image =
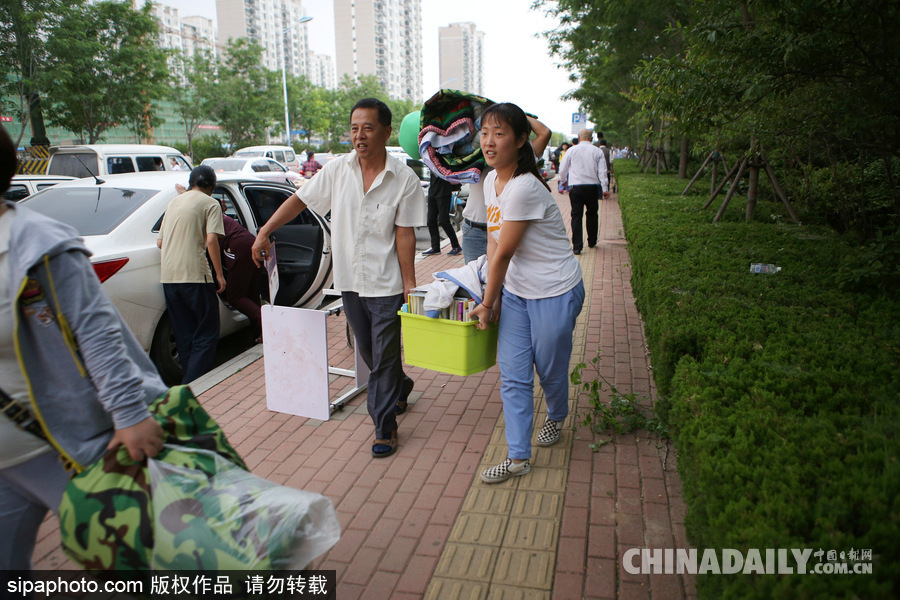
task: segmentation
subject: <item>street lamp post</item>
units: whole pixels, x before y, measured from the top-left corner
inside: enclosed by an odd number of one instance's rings
[[[284,113],[286,137],[287,141],[286,145],[290,146],[291,131],[289,117],[289,109],[286,78],[286,50],[283,37],[282,39],[282,79],[283,87]],[[297,25],[301,25],[310,21],[314,18],[310,16],[305,16],[297,21]],[[290,27],[284,27],[282,33],[285,33],[290,30]]]

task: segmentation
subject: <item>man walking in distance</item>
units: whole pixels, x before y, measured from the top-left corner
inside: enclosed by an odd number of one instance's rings
[[[331,213],[335,289],[341,291],[345,313],[354,333],[360,354],[370,370],[367,407],[375,427],[372,457],[388,457],[396,451],[398,443],[396,415],[406,410],[406,400],[414,383],[402,370],[399,309],[410,290],[416,286],[415,267],[415,227],[425,225],[425,199],[416,173],[399,160],[388,155],[385,145],[391,134],[391,110],[382,102],[371,97],[356,102],[350,116],[351,153],[328,162],[308,183],[291,195],[260,229],[252,249],[254,260],[260,264],[270,248],[269,237],[308,206],[319,214]]]
[[[606,162],[602,151],[591,144],[592,131],[584,128],[579,134],[579,142],[565,153],[560,166],[560,180],[568,183],[571,206],[571,223],[573,250],[576,255],[581,254],[583,247],[582,223],[586,212],[587,239],[589,247],[594,247],[597,243],[599,227],[599,198],[601,188],[604,199],[609,197],[608,190]]]
[[[212,369],[219,335],[219,314],[217,293],[222,293],[226,286],[221,264],[218,236],[224,234],[223,218],[220,203],[211,197],[217,183],[215,172],[209,165],[201,165],[193,169],[189,177],[189,190],[171,201],[164,214],[156,244],[161,250],[161,279],[168,313],[184,373],[182,383],[187,384]],[[215,272],[214,279],[206,259],[207,251]]]

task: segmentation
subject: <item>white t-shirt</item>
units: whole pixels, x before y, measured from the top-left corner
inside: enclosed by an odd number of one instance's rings
[[[556,297],[574,288],[583,279],[580,265],[572,251],[560,211],[551,194],[535,176],[528,174],[515,177],[508,182],[500,196],[496,196],[495,186],[496,172],[492,172],[485,179],[485,199],[487,210],[488,233],[498,241],[504,221],[526,221],[530,222],[520,243],[510,262],[504,285],[509,292],[526,299],[536,299]]]
[[[319,172],[295,193],[311,209],[321,215],[331,211],[331,227],[334,273],[334,289],[344,292],[355,292],[364,297],[383,297],[402,294],[404,290],[396,247],[396,227],[418,227],[426,224],[426,200],[417,176],[413,170],[394,157],[387,155],[385,168],[376,178],[367,192],[363,192],[362,173],[355,149],[346,156],[329,161]]]
[[[26,382],[21,372],[14,348],[14,326],[13,307],[11,302],[10,277],[8,261],[8,251],[11,227],[14,217],[14,210],[7,210],[0,218],[0,386],[11,397],[26,407],[30,406],[29,396]],[[52,449],[48,443],[20,429],[5,415],[0,414],[0,469],[14,466]]]
[[[484,182],[487,175],[493,170],[491,166],[486,166],[482,171],[482,175],[478,183],[473,183],[469,185],[469,193],[463,213],[463,217],[473,222],[482,224],[486,223],[486,210],[484,190]]]

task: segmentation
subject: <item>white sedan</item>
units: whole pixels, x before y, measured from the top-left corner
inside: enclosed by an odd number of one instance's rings
[[[160,281],[160,253],[155,243],[166,206],[177,195],[175,184],[187,185],[187,172],[154,172],[104,176],[99,185],[92,177],[58,184],[21,202],[29,208],[71,225],[80,233],[92,255],[91,260],[104,289],[168,383],[178,383],[182,376]],[[330,226],[323,218],[308,209],[274,233],[279,282],[276,305],[317,308],[325,297],[323,291],[332,284]],[[225,204],[225,213],[239,221],[253,234],[294,191],[293,187],[235,174],[220,174],[214,196]],[[246,317],[220,302],[220,336],[224,337],[249,324]]]
[[[15,175],[12,179],[9,190],[3,194],[3,198],[12,201],[19,201],[37,192],[45,189],[62,182],[74,179],[73,177],[63,176],[39,175]]]
[[[229,157],[231,158],[206,158],[201,164],[208,165],[214,169],[218,175],[224,173],[239,173],[246,176],[255,176],[268,181],[283,183],[298,187],[305,183],[305,178],[298,173],[289,170],[283,165],[273,159],[262,158]]]

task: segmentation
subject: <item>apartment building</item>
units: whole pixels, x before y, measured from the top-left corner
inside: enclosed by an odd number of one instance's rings
[[[332,56],[310,52],[310,71],[309,78],[312,84],[319,87],[327,89],[336,89],[336,82],[334,62]]]
[[[217,0],[216,5],[218,28],[218,37],[223,47],[229,39],[246,38],[263,47],[262,65],[269,70],[280,71],[283,64],[286,71],[297,76],[311,76],[310,66],[307,23],[300,23],[305,13],[300,0]]]
[[[346,74],[356,79],[363,75],[376,75],[391,97],[409,99],[417,102],[422,99],[422,33],[421,0],[334,0],[334,10],[337,76],[339,80]]]
[[[483,81],[484,61],[483,53],[484,43],[484,33],[477,30],[475,24],[470,22],[461,22],[439,28],[439,58],[440,80],[445,87],[482,95],[484,87]]]
[[[180,17],[178,9],[155,3],[151,6],[151,13],[160,23],[158,44],[161,48],[178,51],[184,58],[189,59],[197,52],[204,52],[214,58],[218,54],[216,28],[213,20],[200,16]],[[170,56],[169,61],[170,72],[181,74],[180,59],[176,56]]]

